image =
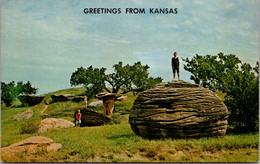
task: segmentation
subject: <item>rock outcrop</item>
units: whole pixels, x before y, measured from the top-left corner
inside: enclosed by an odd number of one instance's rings
[[[77,102],[84,101],[84,96],[76,96],[68,94],[64,94],[66,95],[51,95],[52,101],[53,102],[61,102],[72,101]]]
[[[30,109],[29,109],[26,111],[21,113],[14,116],[13,119],[16,120],[20,121],[21,120],[25,120],[31,118],[33,115],[33,111]]]
[[[194,138],[214,136],[222,136],[225,134],[227,127],[227,122],[228,112],[226,107],[222,100],[216,95],[213,92],[198,85],[182,81],[176,81],[174,82],[170,82],[158,84],[153,88],[143,92],[136,99],[129,117],[129,122],[134,133],[140,136],[151,139],[156,138],[187,138],[191,137]]]
[[[16,162],[14,161],[7,161],[4,159],[10,159],[21,152],[27,152],[25,153],[35,154],[44,150],[45,150],[48,152],[58,151],[62,146],[62,145],[58,143],[54,143],[53,140],[47,137],[39,136],[34,136],[36,137],[31,137],[17,143],[10,145],[11,146],[1,148],[1,156],[3,161],[6,162]]]
[[[72,100],[74,97],[74,95],[51,95],[52,101],[53,102],[63,102]]]
[[[33,106],[38,104],[42,102],[41,101],[46,97],[44,96],[40,96],[26,95],[21,95],[23,96],[18,96],[18,98],[24,105]]]
[[[96,112],[97,111],[93,111],[90,109],[81,109],[82,116],[81,121],[81,125],[79,126],[100,126],[105,124],[111,122],[111,118],[102,113]],[[74,114],[74,119],[77,112],[77,109]]]
[[[48,131],[54,130],[56,129],[67,128],[75,126],[74,123],[73,123],[69,121],[64,119],[54,118],[45,118],[45,119],[41,121],[39,125],[39,129],[38,132],[41,133]]]

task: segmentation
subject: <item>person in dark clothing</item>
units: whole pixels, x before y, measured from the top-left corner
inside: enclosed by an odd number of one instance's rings
[[[179,81],[180,79],[180,73],[179,75],[180,63],[179,58],[177,56],[177,52],[175,52],[173,53],[174,57],[172,59],[171,65],[172,63],[173,77],[174,81],[175,79],[175,74],[177,71],[178,79]]]

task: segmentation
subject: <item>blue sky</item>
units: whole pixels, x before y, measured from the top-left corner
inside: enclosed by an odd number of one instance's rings
[[[39,89],[38,95],[70,87],[70,76],[78,67],[82,66],[86,68],[92,65],[99,68],[104,67],[108,68],[107,73],[113,72],[112,65],[121,61],[125,64],[132,64],[139,61],[150,66],[149,72],[151,76],[156,77],[160,76],[166,81],[172,81],[171,61],[173,51],[177,51],[179,57],[190,58],[197,54],[204,55],[208,54],[215,55],[220,52],[237,55],[243,62],[247,62],[254,66],[259,59],[259,16],[258,9],[259,5],[257,0],[161,0],[134,0],[128,1],[110,0],[2,0],[1,9],[1,80],[5,82],[16,81],[31,81],[33,85]],[[173,8],[178,8],[178,14],[164,15],[152,15],[148,14],[130,15],[124,13],[124,8],[138,8],[157,8],[162,7]],[[123,13],[116,15],[94,14],[84,14],[83,10],[88,7],[105,8],[121,8]],[[181,65],[181,79],[189,81],[190,73],[185,71]]]

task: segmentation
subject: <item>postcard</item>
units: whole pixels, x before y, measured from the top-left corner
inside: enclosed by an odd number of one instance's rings
[[[81,163],[92,162],[259,162],[259,10],[259,1],[227,0],[128,0],[124,1],[112,0],[1,0],[1,162],[63,162]]]

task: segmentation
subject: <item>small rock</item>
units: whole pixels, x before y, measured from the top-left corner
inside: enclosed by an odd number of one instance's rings
[[[13,117],[14,120],[19,120],[17,121],[28,119],[32,117],[33,115],[33,111],[30,109],[28,109],[28,110],[22,113],[18,114]]]
[[[58,151],[62,146],[63,145],[56,143],[54,143],[52,144],[48,146],[47,145],[47,150],[48,152],[53,151]]]
[[[87,106],[94,107],[103,107],[103,102],[101,101],[94,101],[96,102],[92,102]]]

